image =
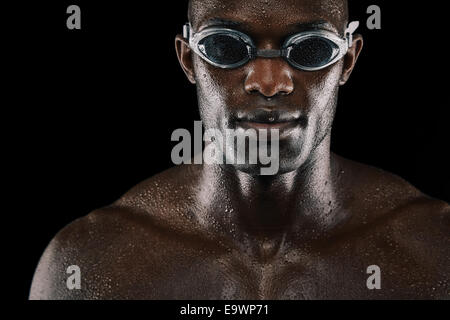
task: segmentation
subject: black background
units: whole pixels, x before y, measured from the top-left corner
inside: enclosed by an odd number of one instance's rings
[[[6,33],[11,42],[12,54],[5,62],[13,70],[8,76],[7,94],[13,97],[5,105],[3,128],[7,128],[5,145],[11,148],[11,163],[6,171],[13,174],[9,215],[16,217],[14,248],[15,287],[23,300],[27,298],[32,276],[39,258],[49,241],[63,226],[95,209],[111,203],[137,183],[171,166],[170,153],[174,143],[170,142],[171,133],[178,128],[193,129],[193,120],[199,120],[194,87],[185,79],[175,56],[174,38],[186,20],[187,1],[48,1],[18,2]],[[349,83],[341,89],[338,111],[333,132],[333,151],[345,157],[379,167],[399,175],[430,196],[450,201],[448,141],[449,135],[445,113],[449,106],[447,83],[448,59],[443,46],[446,40],[445,11],[441,5],[415,4],[408,1],[351,1],[351,16],[362,23],[358,30],[365,38],[364,50]],[[368,30],[366,26],[366,8],[371,4],[378,4],[382,10],[382,30]],[[82,30],[67,30],[66,25],[66,7],[74,3],[81,7]]]

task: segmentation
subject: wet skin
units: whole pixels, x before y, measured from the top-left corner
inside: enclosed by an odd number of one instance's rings
[[[256,59],[237,69],[223,70],[209,65],[190,50],[181,36],[177,36],[176,47],[180,63],[188,78],[197,88],[201,116],[206,128],[226,129],[242,126],[259,126],[249,121],[256,112],[277,112],[292,119],[292,125],[280,142],[280,171],[278,175],[267,177],[257,176],[258,166],[183,165],[170,169],[143,182],[110,206],[95,211],[64,228],[52,241],[41,258],[31,288],[30,299],[390,299],[449,298],[450,267],[449,204],[428,197],[400,178],[387,172],[342,158],[330,152],[330,129],[335,112],[338,90],[348,80],[362,46],[362,37],[357,35],[349,52],[341,61],[320,71],[306,72],[294,69],[282,59]],[[341,1],[291,0],[276,2],[231,0],[226,1],[194,1],[190,19],[196,31],[205,28],[214,18],[214,24],[227,22],[250,35],[262,49],[276,48],[285,37],[314,22],[314,26],[342,33],[346,23]],[[66,267],[78,264],[82,274],[82,290],[68,290]],[[368,290],[366,268],[377,264],[381,269],[381,290]]]

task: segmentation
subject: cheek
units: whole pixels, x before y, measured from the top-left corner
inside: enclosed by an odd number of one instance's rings
[[[304,91],[303,97],[306,108],[307,118],[308,119],[303,138],[302,153],[307,154],[321,143],[329,132],[332,126],[337,98],[337,94],[339,86],[340,72],[341,68],[338,64],[321,71],[309,73],[304,73],[300,82]]]
[[[303,84],[304,82],[306,105],[307,103],[309,114],[323,114],[333,110],[339,82],[342,67],[339,63],[330,68],[320,71],[311,73],[304,77]]]
[[[210,65],[197,58],[194,62],[197,87],[197,92],[200,114],[204,123],[206,128],[219,128],[225,125],[222,120],[227,118],[228,109],[227,106],[232,106],[235,100],[238,96],[238,92],[239,86],[237,82],[236,72],[232,70],[223,70]]]

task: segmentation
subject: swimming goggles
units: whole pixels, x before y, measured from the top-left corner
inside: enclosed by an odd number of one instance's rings
[[[282,57],[292,66],[298,69],[306,71],[315,71],[323,69],[333,64],[342,58],[347,52],[352,45],[354,31],[358,28],[360,22],[354,21],[349,24],[342,38],[333,32],[325,30],[312,30],[298,33],[291,36],[286,39],[280,50],[269,49],[261,50],[256,47],[252,39],[246,34],[236,30],[222,27],[215,27],[207,28],[197,33],[194,32],[190,23],[185,24],[183,31],[183,36],[189,43],[190,48],[204,60],[214,66],[225,69],[237,68],[258,57],[265,58],[275,58]]]

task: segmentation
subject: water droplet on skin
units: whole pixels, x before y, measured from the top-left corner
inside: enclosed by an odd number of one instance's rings
[[[270,243],[266,242],[264,243],[263,244],[263,250],[265,251],[269,251],[272,247],[272,245]]]

